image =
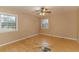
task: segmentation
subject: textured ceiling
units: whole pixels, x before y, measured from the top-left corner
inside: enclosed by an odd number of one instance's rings
[[[28,13],[38,17],[40,17],[40,15],[36,15],[38,14],[34,11],[37,10],[38,10],[42,7],[45,7],[52,11],[51,15],[52,14],[59,13],[64,12],[62,13],[70,12],[76,10],[76,7],[73,7],[69,6],[71,7],[65,6],[60,7],[62,6],[4,6],[7,8],[15,9],[16,10],[24,13]]]

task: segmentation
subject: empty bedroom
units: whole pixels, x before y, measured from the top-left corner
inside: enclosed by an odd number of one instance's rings
[[[79,7],[73,6],[4,6],[0,6],[0,52],[79,52]]]

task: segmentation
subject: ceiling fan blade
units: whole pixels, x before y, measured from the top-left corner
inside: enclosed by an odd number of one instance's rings
[[[45,13],[51,13],[51,11],[45,11]]]
[[[34,11],[39,12],[41,10],[36,10]]]

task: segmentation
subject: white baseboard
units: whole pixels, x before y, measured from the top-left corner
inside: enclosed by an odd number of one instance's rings
[[[22,40],[33,37],[37,35],[40,35],[38,34],[34,34],[26,37],[23,37],[23,38],[12,41],[8,42],[4,44],[1,44],[0,47],[3,46],[11,44]]]
[[[39,33],[41,34],[49,36],[61,38],[73,40],[77,40],[77,38],[72,38],[66,37],[58,36],[49,34]]]

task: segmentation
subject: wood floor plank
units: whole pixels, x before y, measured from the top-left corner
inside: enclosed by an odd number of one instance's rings
[[[47,41],[49,45],[50,50],[51,48],[51,52],[79,52],[79,43],[77,41],[66,39],[61,38],[53,37],[42,35],[37,35],[37,36],[23,40],[17,42],[12,44],[0,47],[0,52],[42,52],[40,47],[41,47],[42,42],[46,40],[47,40]]]

